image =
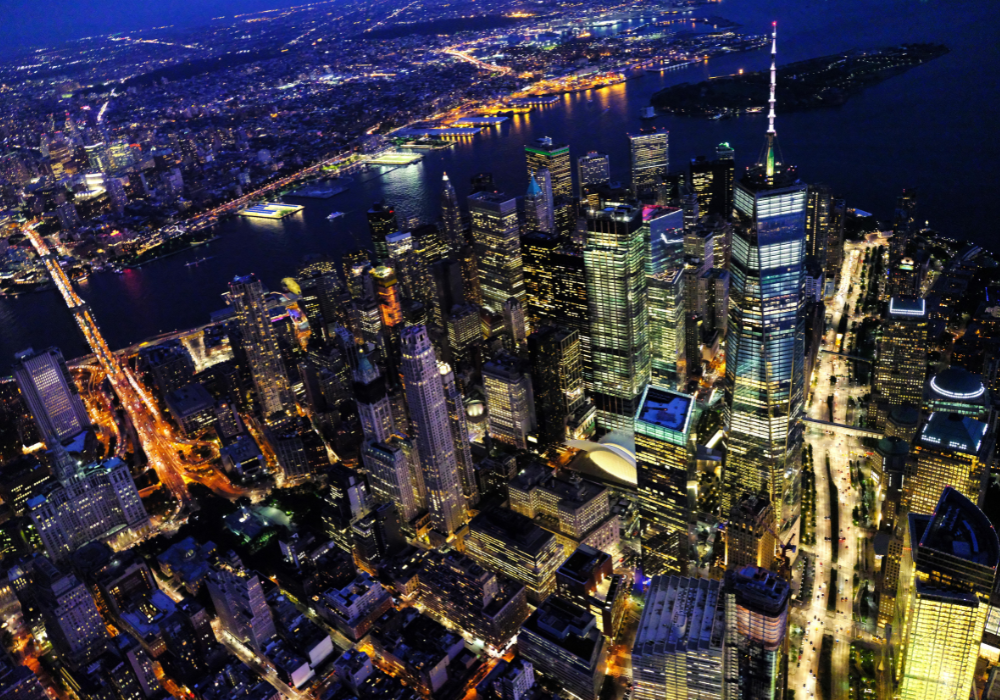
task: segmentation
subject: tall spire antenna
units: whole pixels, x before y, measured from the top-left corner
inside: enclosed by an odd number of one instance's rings
[[[775,123],[776,61],[776,22],[772,22],[772,40],[770,78],[769,111],[768,119],[767,142],[766,174],[769,181],[774,177],[775,171],[775,140],[776,136]]]

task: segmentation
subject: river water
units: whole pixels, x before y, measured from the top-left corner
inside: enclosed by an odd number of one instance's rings
[[[952,52],[870,89],[838,109],[777,116],[777,130],[785,161],[796,164],[805,181],[829,183],[847,199],[848,205],[889,217],[897,193],[904,187],[920,188],[918,216],[946,234],[992,247],[999,232],[995,202],[1000,181],[1000,149],[993,132],[1000,110],[1000,53],[994,0],[726,0],[700,9],[695,14],[714,14],[739,22],[747,33],[764,33],[777,20],[779,64],[856,48],[871,48],[909,42],[944,42]],[[628,148],[625,134],[647,125],[638,115],[653,93],[670,84],[768,67],[768,54],[761,51],[728,56],[677,71],[650,74],[604,90],[563,96],[558,103],[512,119],[448,149],[429,153],[418,165],[360,174],[348,192],[326,200],[297,200],[306,210],[281,221],[235,218],[220,223],[218,240],[121,274],[101,273],[79,284],[80,294],[90,303],[111,347],[122,347],[154,334],[204,324],[210,312],[223,306],[221,296],[233,275],[255,272],[273,289],[296,269],[304,254],[322,252],[338,257],[346,250],[369,243],[365,213],[373,201],[385,198],[403,217],[430,221],[438,217],[441,176],[446,170],[463,200],[473,173],[491,171],[499,189],[521,195],[527,186],[522,146],[544,135],[570,144],[574,158],[592,149],[610,154],[613,179],[628,180]],[[68,358],[87,352],[84,343],[56,291],[0,299],[0,374],[7,371],[13,353],[27,346],[59,345]],[[766,116],[752,115],[718,122],[661,115],[652,123],[670,130],[671,169],[685,169],[689,158],[711,154],[723,140],[735,147],[738,170],[754,161],[763,145]],[[334,210],[346,215],[330,223],[325,216]],[[213,257],[195,267],[184,264],[205,256]]]

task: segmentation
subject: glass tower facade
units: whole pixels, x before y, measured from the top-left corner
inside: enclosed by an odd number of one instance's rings
[[[627,205],[588,211],[584,262],[589,310],[592,372],[592,395],[597,408],[597,425],[607,431],[622,430],[631,433],[638,402],[650,376],[649,333],[647,311],[646,259],[647,255],[641,210]]]
[[[480,286],[483,306],[493,313],[502,313],[503,305],[511,296],[523,302],[525,293],[516,199],[503,194],[483,192],[470,196],[468,200],[472,222],[472,234],[479,271]]]
[[[793,519],[798,507],[797,482],[801,453],[804,400],[804,276],[807,185],[796,178],[793,170],[774,162],[773,143],[770,139],[765,161],[750,169],[734,190],[734,201],[740,224],[733,235],[726,361],[725,399],[728,453],[724,474],[724,513],[744,493],[766,493],[784,523]]]
[[[687,487],[693,463],[690,447],[694,401],[692,397],[650,384],[643,395],[634,423],[643,572],[646,577],[664,574],[681,574],[685,572],[688,552],[688,523],[691,515]]]

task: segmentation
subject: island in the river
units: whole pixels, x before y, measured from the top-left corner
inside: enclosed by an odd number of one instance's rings
[[[787,64],[777,69],[777,111],[784,113],[842,105],[864,89],[948,53],[949,49],[941,44],[921,43],[864,51],[859,50]],[[660,111],[683,115],[719,118],[738,114],[766,111],[770,75],[768,71],[717,77],[697,84],[685,83],[669,87],[654,94],[650,102]]]

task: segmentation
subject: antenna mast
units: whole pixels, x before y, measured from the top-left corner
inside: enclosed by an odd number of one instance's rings
[[[776,22],[772,22],[772,41],[770,79],[769,110],[768,121],[767,142],[766,175],[770,183],[775,173],[775,144],[776,132],[774,123],[775,121],[775,114],[776,68]]]

